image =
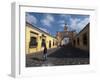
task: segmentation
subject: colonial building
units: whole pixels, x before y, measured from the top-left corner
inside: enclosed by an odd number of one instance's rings
[[[73,31],[68,31],[68,28],[66,24],[65,23],[64,30],[62,31],[58,31],[56,35],[58,46],[63,45],[67,45],[68,43],[72,43],[73,39],[73,37],[77,34]]]
[[[53,36],[48,33],[45,32],[35,26],[33,26],[33,25],[26,22],[26,40],[25,44],[26,50],[26,54],[31,53],[38,52],[43,50],[43,46],[46,45],[47,47],[47,49],[56,48],[57,39]]]
[[[77,48],[83,49],[84,50],[89,51],[89,29],[90,23],[88,23],[78,34],[74,37],[73,42],[73,46]]]

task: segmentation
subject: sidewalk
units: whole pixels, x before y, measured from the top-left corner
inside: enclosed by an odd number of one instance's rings
[[[26,54],[26,64],[27,68],[29,66],[40,66],[44,64],[47,64],[47,61],[43,61],[43,51],[39,52],[30,54]],[[47,52],[49,53],[46,55],[49,55],[58,50],[59,49],[61,48],[52,48],[54,49],[49,49]],[[49,58],[48,57],[48,59],[49,59]]]
[[[41,58],[43,55],[43,51],[38,52],[29,54],[26,54],[27,57],[36,57]],[[51,48],[53,49],[48,49],[47,51],[47,55],[49,55],[54,52],[58,50],[59,49],[61,48]]]
[[[84,58],[73,58],[75,59],[71,58],[65,58],[61,59],[55,58],[49,58],[45,61],[41,60],[43,59],[39,60],[34,60],[30,63],[27,64],[27,67],[36,67],[49,66],[58,66],[71,65],[86,65],[90,63],[88,61],[90,60],[87,58],[82,59]]]

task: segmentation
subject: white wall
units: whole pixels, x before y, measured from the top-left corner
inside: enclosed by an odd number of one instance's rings
[[[97,52],[99,56],[97,56],[97,58],[99,62],[97,68],[98,72],[96,73],[90,73],[76,74],[72,73],[74,74],[66,74],[68,75],[64,74],[60,75],[59,74],[58,72],[57,75],[53,76],[47,75],[49,76],[38,76],[27,78],[20,78],[23,80],[100,80],[99,74],[100,72],[100,50],[99,52],[100,46],[99,48],[100,42],[100,21],[99,23],[100,19],[100,4],[99,0],[25,0],[28,1],[32,1],[35,3],[32,5],[36,4],[43,5],[45,4],[49,6],[50,5],[56,6],[55,5],[65,6],[69,4],[83,6],[88,6],[86,7],[93,6],[97,7],[98,11],[97,12],[97,19],[98,21],[97,26],[93,26],[96,28],[96,35],[97,33],[96,39],[95,37],[96,42],[94,46],[95,49],[96,47],[96,54]],[[0,5],[0,11],[1,9],[0,14],[0,55],[1,53],[0,58],[0,80],[13,80],[13,78],[11,77],[9,77],[10,72],[11,68],[10,70],[11,61],[10,63],[11,59],[11,2],[16,1],[26,1],[24,0],[1,0]]]
[[[67,45],[69,42],[69,38],[65,37],[62,41],[62,45]]]

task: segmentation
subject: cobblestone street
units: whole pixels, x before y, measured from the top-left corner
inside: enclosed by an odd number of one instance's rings
[[[40,52],[31,54],[27,54],[26,57],[26,67],[35,67],[38,66],[36,67],[41,66],[56,66],[60,65],[58,66],[65,65],[76,65],[85,64],[89,64],[89,52],[84,51],[73,47],[71,46],[65,46],[63,47],[51,49],[48,50],[48,58],[45,62],[43,59],[43,52]]]

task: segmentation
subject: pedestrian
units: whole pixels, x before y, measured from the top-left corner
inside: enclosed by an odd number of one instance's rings
[[[44,49],[43,54],[44,60],[47,60],[47,49],[46,45],[44,45]]]

